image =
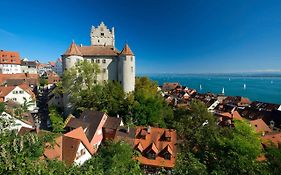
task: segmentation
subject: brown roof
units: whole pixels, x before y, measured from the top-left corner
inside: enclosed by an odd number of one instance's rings
[[[75,118],[71,117],[73,118],[70,118],[66,124],[66,127],[75,128],[83,127],[82,128],[84,129],[88,127],[90,125],[87,123],[82,121],[82,120]]]
[[[265,145],[270,145],[272,142],[276,147],[280,146],[278,145],[281,144],[281,132],[277,132],[277,133],[272,132],[270,133],[265,134],[267,135],[262,136],[262,143]]]
[[[76,45],[74,41],[73,40],[70,46],[64,54],[65,55],[75,55],[82,56],[82,54]]]
[[[66,52],[63,54],[67,56],[71,55],[86,56],[117,56],[119,52],[111,46],[80,46],[78,47],[73,41],[70,46]]]
[[[77,139],[81,141],[85,147],[90,153],[91,154],[92,154],[96,151],[94,149],[90,144],[90,143],[87,138],[84,132],[82,127],[80,127],[76,129],[69,132],[65,134],[64,135],[69,137]]]
[[[18,52],[13,52],[0,50],[0,64],[16,64],[20,65],[21,63],[20,57]]]
[[[145,152],[149,152],[151,150],[156,153],[156,158],[155,160],[142,156],[137,157],[137,160],[142,164],[151,166],[164,167],[170,168],[174,167],[175,163],[176,151],[176,131],[171,129],[158,128],[150,127],[150,129],[149,129],[145,127],[138,127],[136,128],[136,132],[135,145],[136,145],[140,143],[143,147],[144,151],[142,153],[143,156]],[[167,152],[172,155],[170,161],[163,158],[162,154]],[[143,132],[141,131],[146,130],[146,134],[144,138],[137,137],[137,134]],[[165,136],[169,137],[169,140],[164,140],[166,139],[162,137]]]
[[[239,113],[238,111],[235,111],[232,113],[233,119],[239,120],[242,120],[243,119]]]
[[[120,54],[121,55],[132,55],[133,57],[134,54],[131,50],[127,43],[126,43],[123,49]]]
[[[261,119],[255,119],[257,120],[252,120],[250,121],[251,125],[255,128],[255,130],[257,133],[262,132],[272,132],[272,131],[265,122]]]
[[[2,84],[6,82],[8,80],[22,80],[26,83],[30,85],[30,84],[37,85],[39,81],[39,77],[38,74],[34,74],[22,73],[19,73],[15,74],[0,74],[0,84]]]
[[[116,129],[120,126],[122,120],[120,119],[122,118],[112,117],[108,117],[103,127],[103,128]]]
[[[104,116],[108,117],[106,113],[98,111],[86,110],[81,115],[79,119],[84,122],[88,123],[89,125],[89,126],[86,132],[87,137],[90,142],[96,132],[99,125]]]
[[[44,156],[49,159],[56,159],[65,161],[68,165],[72,164],[74,162],[79,145],[82,141],[82,143],[88,151],[92,154],[94,153],[94,149],[91,146],[82,128],[83,127],[80,127],[76,129],[63,135],[56,138],[55,141],[54,145],[53,145],[49,143],[46,144],[44,152]]]

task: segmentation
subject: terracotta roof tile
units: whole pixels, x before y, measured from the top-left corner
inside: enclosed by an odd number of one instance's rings
[[[261,119],[255,119],[257,120],[252,120],[250,121],[251,125],[252,125],[257,133],[262,132],[272,132],[272,131],[266,123]]]
[[[76,45],[74,41],[73,41],[68,49],[64,54],[65,55],[76,55],[81,56],[82,54]]]
[[[21,63],[20,57],[18,52],[13,52],[0,50],[0,64],[15,64],[20,65]]]
[[[85,134],[82,127],[80,127],[67,133],[64,135],[66,136],[80,140],[90,153],[90,154],[94,154],[95,150],[93,148],[90,144],[90,143]]]
[[[272,132],[270,133],[265,134],[267,135],[262,136],[262,143],[267,146],[268,144],[269,146],[272,142],[276,147],[280,146],[278,145],[281,144],[281,132],[275,132],[277,133]]]
[[[120,54],[121,55],[134,55],[134,54],[130,48],[127,43],[126,43],[123,49]]]
[[[136,127],[136,133],[140,133],[142,130],[146,130],[146,137],[144,138],[135,138],[135,145],[141,144],[144,148],[144,152],[149,150],[153,150],[156,154],[156,158],[154,159],[150,159],[145,156],[141,156],[137,157],[137,160],[142,164],[152,166],[171,168],[175,166],[176,148],[175,144],[176,142],[176,134],[175,130],[161,128],[157,128],[151,127],[149,130],[151,131],[148,131],[148,129],[144,127]],[[161,156],[162,153],[168,151],[171,155],[171,159],[169,160],[163,159],[165,158]],[[164,139],[163,139],[163,135],[170,136],[172,137]]]

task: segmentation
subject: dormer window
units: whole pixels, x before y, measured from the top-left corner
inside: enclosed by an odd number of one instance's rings
[[[147,153],[147,158],[150,159],[155,160],[156,158],[156,154],[155,153],[151,151],[152,152]]]
[[[147,133],[146,130],[143,129],[142,128],[137,136],[138,139],[145,139]]]
[[[170,142],[171,140],[171,133],[167,131],[164,131],[163,135],[161,136],[161,140],[164,141]]]

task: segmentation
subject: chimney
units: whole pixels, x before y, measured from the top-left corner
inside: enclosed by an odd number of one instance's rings
[[[151,126],[148,126],[147,129],[147,133],[150,133],[151,131]]]

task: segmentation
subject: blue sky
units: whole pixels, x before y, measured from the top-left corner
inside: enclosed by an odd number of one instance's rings
[[[116,31],[116,47],[121,50],[126,40],[137,57],[137,73],[194,73],[223,72],[243,72],[281,70],[281,0],[248,0],[215,0],[144,0],[135,1],[123,0],[47,0],[24,0],[0,0],[0,49],[19,51],[22,57],[27,57],[31,59],[38,59],[44,62],[54,60],[64,53],[74,38],[76,44],[90,45],[89,34],[91,25],[97,25],[103,20],[108,27],[114,26]]]

